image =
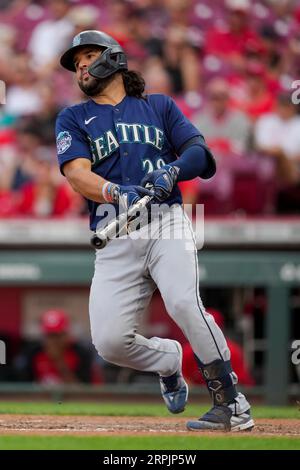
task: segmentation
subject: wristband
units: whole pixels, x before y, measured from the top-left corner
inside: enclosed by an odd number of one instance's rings
[[[114,203],[118,202],[118,185],[115,184],[110,182],[106,182],[102,187],[102,195],[105,201],[109,203]]]

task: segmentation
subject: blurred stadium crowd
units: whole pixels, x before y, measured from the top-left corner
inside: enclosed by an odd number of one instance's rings
[[[165,93],[171,95],[185,114],[198,126],[216,155],[219,169],[214,180],[205,182],[196,180],[181,185],[185,202],[204,202],[206,214],[292,214],[300,212],[300,119],[298,108],[291,100],[294,81],[300,78],[300,2],[296,0],[100,0],[0,0],[0,78],[6,85],[6,103],[0,106],[0,217],[72,217],[86,215],[86,205],[80,196],[72,191],[58,171],[54,138],[55,117],[61,108],[80,101],[84,98],[69,73],[61,68],[58,59],[75,34],[85,29],[100,29],[114,36],[127,51],[130,68],[143,72],[148,93]]]

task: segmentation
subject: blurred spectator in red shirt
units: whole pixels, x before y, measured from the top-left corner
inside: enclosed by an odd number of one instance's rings
[[[42,331],[44,335],[44,346],[43,350],[36,354],[33,360],[33,367],[34,375],[37,381],[43,383],[71,383],[78,382],[76,371],[79,365],[80,359],[78,355],[73,348],[71,342],[69,335],[69,321],[64,311],[58,310],[50,310],[43,314],[41,322]]]
[[[57,173],[56,167],[52,161],[52,149],[45,147],[41,147],[37,153],[35,161],[35,169],[32,181],[25,183],[20,190],[20,201],[18,205],[18,211],[20,216],[42,217],[48,217],[68,215],[72,214],[77,215],[81,213],[82,198],[69,187],[66,183]]]
[[[260,42],[259,36],[249,27],[250,11],[251,5],[249,0],[226,0],[225,4],[227,8],[226,26],[214,28],[208,31],[206,39],[206,52],[207,54],[216,56],[230,62],[235,68],[239,69],[243,66],[245,54],[254,47],[257,47]]]
[[[70,333],[70,325],[69,318],[65,311],[57,309],[44,312],[41,318],[41,331],[43,335],[43,342],[33,350],[29,352],[23,352],[16,361],[17,366],[17,375],[24,380],[32,380],[47,385],[52,385],[64,383],[69,383],[87,382],[100,383],[102,380],[100,371],[94,367],[93,358],[92,353],[73,339]]]
[[[241,347],[235,342],[227,338],[226,339],[231,355],[231,360],[233,371],[237,374],[240,385],[254,386],[255,382],[249,372],[243,357],[243,352]],[[189,343],[186,343],[183,347],[183,374],[186,380],[192,384],[205,384],[199,369],[191,347]],[[223,330],[224,328],[224,317],[220,311],[213,309],[206,309],[214,318],[218,326]]]
[[[275,104],[275,98],[274,93],[271,92],[269,88],[269,83],[266,69],[263,63],[259,60],[252,60],[247,63],[244,76],[237,78],[236,83],[232,82],[232,105],[237,109],[245,113],[254,121],[262,115],[271,112]]]

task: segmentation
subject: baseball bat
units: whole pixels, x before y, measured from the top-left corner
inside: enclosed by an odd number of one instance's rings
[[[146,207],[150,203],[154,196],[147,195],[142,198],[135,204],[131,206],[127,212],[122,214],[112,221],[104,228],[100,230],[95,232],[91,239],[91,245],[96,249],[103,249],[107,244],[111,240],[117,236],[124,228],[127,225],[134,220],[138,216],[138,211]]]

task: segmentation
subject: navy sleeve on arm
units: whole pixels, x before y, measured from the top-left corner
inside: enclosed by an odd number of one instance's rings
[[[216,163],[211,151],[208,147],[202,134],[183,114],[172,99],[168,97],[167,120],[167,127],[169,136],[176,152],[179,157],[178,161],[171,163],[180,167],[180,171],[179,180],[187,180],[199,176],[204,179],[209,179],[216,173]],[[192,174],[194,176],[187,177]]]
[[[184,115],[177,106],[172,98],[166,97],[167,99],[165,111],[166,119],[166,126],[168,135],[177,155],[181,154],[180,153],[180,148],[189,140],[197,136],[201,136],[200,132]]]
[[[189,140],[183,145],[179,151],[180,158],[171,164],[178,166],[181,170],[181,174],[179,177],[179,181],[192,179],[198,176],[204,179],[210,179],[216,172],[216,162],[213,155],[202,136],[198,136]],[[192,173],[193,177],[186,177]]]
[[[92,156],[88,140],[83,131],[81,130],[71,109],[65,108],[58,116],[56,122],[56,135],[57,155],[60,168],[63,175],[63,165],[67,162],[79,158],[86,158],[92,161]]]
[[[198,177],[202,177],[207,171],[208,163],[208,158],[205,149],[200,145],[195,144],[187,148],[178,159],[170,164],[179,168],[178,181],[184,181],[193,179],[198,176]]]

